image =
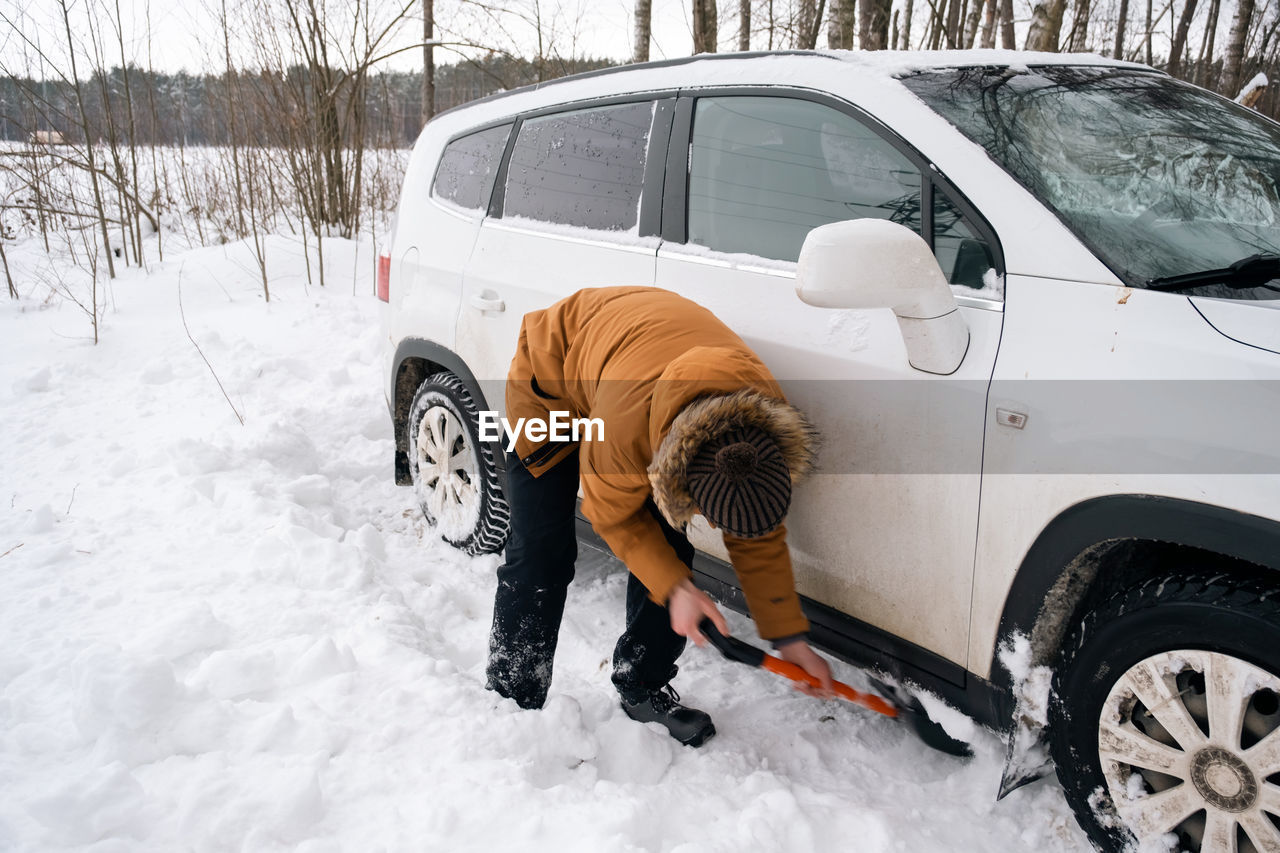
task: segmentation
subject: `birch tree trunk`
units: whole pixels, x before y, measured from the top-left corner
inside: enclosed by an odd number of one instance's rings
[[[652,0],[636,0],[635,11],[633,62],[640,63],[649,61],[650,55]]]
[[[984,7],[988,4],[989,0],[973,0],[973,4],[969,11],[964,34],[963,48],[968,49],[973,47],[976,40],[979,24],[982,18]]]
[[[859,27],[859,45],[862,50],[885,50],[888,46],[888,30],[891,8],[891,0],[862,0],[858,7]]]
[[[828,34],[828,46],[833,49],[843,49],[848,50],[853,48],[855,25],[855,0],[832,0]]]
[[[808,42],[809,35],[817,13],[815,0],[800,0],[797,7],[797,11],[794,23],[793,45],[798,49],[809,49],[813,48]]]
[[[1062,21],[1065,10],[1065,0],[1045,0],[1036,4],[1032,12],[1032,18],[1025,46],[1027,51],[1039,51],[1058,52]]]
[[[1243,55],[1255,8],[1255,0],[1239,0],[1238,8],[1233,21],[1225,54],[1222,78],[1218,91],[1229,97],[1235,97],[1241,82],[1240,78]]]
[[[995,29],[997,9],[997,0],[989,0],[985,8],[985,18],[983,23],[981,41],[981,47],[985,49],[992,49],[995,45]]]

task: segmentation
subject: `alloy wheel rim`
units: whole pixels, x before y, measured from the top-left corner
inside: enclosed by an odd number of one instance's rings
[[[479,517],[480,499],[478,465],[467,431],[451,410],[442,406],[433,406],[427,409],[419,423],[417,437],[418,486],[421,499],[443,537],[450,540],[461,540],[473,531]]]
[[[1144,846],[1177,840],[1178,848],[1211,853],[1280,853],[1280,678],[1244,660],[1226,654],[1197,650],[1178,650],[1153,655],[1130,667],[1113,685],[1103,705],[1098,728],[1099,758],[1109,796],[1120,819]]]

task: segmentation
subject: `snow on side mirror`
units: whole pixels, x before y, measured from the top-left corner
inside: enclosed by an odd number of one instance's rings
[[[968,348],[969,333],[944,275],[926,241],[910,229],[887,220],[859,219],[826,224],[809,232],[799,255],[796,282],[797,294],[803,302],[818,307],[848,309],[891,308],[897,317],[912,368],[942,376],[956,372]]]

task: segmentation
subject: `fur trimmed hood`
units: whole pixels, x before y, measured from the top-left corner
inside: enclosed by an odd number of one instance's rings
[[[818,433],[801,412],[785,402],[749,388],[727,394],[703,396],[684,406],[672,421],[647,470],[654,501],[668,522],[679,530],[701,511],[690,494],[687,479],[687,466],[704,443],[730,430],[748,426],[757,427],[769,433],[777,444],[790,471],[793,485],[812,469],[819,441]]]

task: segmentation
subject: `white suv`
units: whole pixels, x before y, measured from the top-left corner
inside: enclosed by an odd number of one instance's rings
[[[472,553],[500,551],[507,528],[499,447],[479,440],[477,412],[503,409],[502,389],[522,317],[586,286],[649,285],[680,292],[710,309],[742,336],[824,434],[818,474],[799,487],[788,523],[797,577],[818,646],[935,694],[1011,739],[1006,788],[1019,781],[1019,759],[1043,737],[1082,825],[1104,849],[1166,836],[1193,851],[1280,850],[1280,366],[1280,124],[1146,67],[1087,57],[979,52],[912,54],[736,54],[610,69],[491,97],[444,114],[426,126],[413,152],[379,288],[389,301],[388,396],[396,434],[396,481],[415,484],[424,509],[446,540]],[[694,524],[699,581],[735,607],[742,604],[716,532]],[[1047,720],[1038,714],[1029,687],[1053,670]]]

